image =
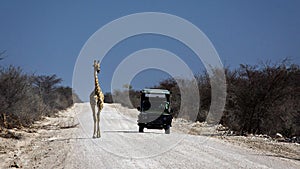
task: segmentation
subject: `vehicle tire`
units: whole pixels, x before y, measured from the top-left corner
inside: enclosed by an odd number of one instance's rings
[[[170,134],[170,126],[168,126],[170,125],[166,126],[165,130],[165,134]]]
[[[144,132],[144,126],[139,126],[139,132],[142,133]]]

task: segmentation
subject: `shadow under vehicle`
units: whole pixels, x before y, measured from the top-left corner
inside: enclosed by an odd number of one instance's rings
[[[172,117],[171,113],[170,98],[171,94],[170,91],[162,89],[144,89],[140,92],[141,94],[141,98],[140,107],[137,108],[140,112],[138,116],[138,120],[137,120],[139,128],[139,132],[144,132],[144,128],[151,129],[164,129],[166,134],[170,134],[170,129],[173,117]]]

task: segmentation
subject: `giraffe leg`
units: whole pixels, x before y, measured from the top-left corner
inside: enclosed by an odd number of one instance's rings
[[[90,106],[92,107],[93,116],[94,126],[93,138],[96,138],[96,127],[97,119],[95,109],[95,105]]]
[[[100,124],[100,114],[101,110],[99,107],[97,114],[97,138],[100,138],[101,137]]]

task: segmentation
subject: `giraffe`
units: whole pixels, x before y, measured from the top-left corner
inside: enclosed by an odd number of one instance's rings
[[[100,65],[99,61],[94,60],[94,65],[93,63],[94,71],[94,75],[95,89],[91,92],[90,97],[90,103],[93,114],[94,126],[93,138],[99,138],[101,137],[100,130],[100,125],[99,127],[100,119],[100,115],[101,111],[103,108],[104,100],[104,96],[100,87],[98,80],[98,76],[97,76],[100,71]],[[97,108],[97,114],[96,111],[96,106]]]

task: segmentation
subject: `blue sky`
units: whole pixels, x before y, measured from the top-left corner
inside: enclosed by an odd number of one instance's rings
[[[300,64],[300,1],[295,0],[249,1],[230,0],[210,1],[176,1],[171,0],[159,1],[124,0],[120,1],[78,1],[74,0],[64,1],[47,1],[29,0],[25,1],[3,0],[0,3],[0,51],[6,50],[6,58],[0,62],[4,66],[11,65],[21,66],[25,72],[50,75],[55,74],[63,79],[63,85],[71,86],[74,66],[81,49],[90,36],[104,25],[118,18],[131,14],[141,12],[162,12],[178,16],[187,20],[195,25],[206,34],[215,47],[224,65],[236,68],[240,63],[253,64],[266,60],[279,61],[286,57],[290,57],[294,63]],[[109,91],[112,72],[123,58],[133,52],[146,48],[161,48],[171,51],[179,56],[190,66],[194,73],[201,72],[202,64],[191,50],[183,44],[171,38],[155,35],[140,35],[125,40],[116,45],[105,57],[102,64],[102,76],[99,76],[104,91]],[[155,84],[160,80],[169,76],[155,69],[140,73],[132,82],[134,87],[139,88]],[[148,79],[142,77],[146,75],[152,77]]]

